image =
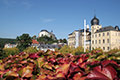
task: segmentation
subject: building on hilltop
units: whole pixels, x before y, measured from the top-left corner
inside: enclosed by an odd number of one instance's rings
[[[120,31],[118,26],[112,27],[113,26],[102,27],[102,25],[99,25],[99,21],[100,22],[98,18],[97,19],[95,15],[94,17],[91,21],[91,30],[90,32],[87,28],[86,33],[86,45],[87,49],[91,50],[96,48],[100,48],[104,50],[104,51],[108,51],[112,49],[116,49],[114,48],[120,49]],[[80,29],[82,30],[77,30],[68,35],[68,45],[71,47],[76,47],[76,45],[77,44],[78,44],[77,46],[81,46],[84,47],[84,29]],[[75,33],[78,32],[77,34]],[[78,35],[80,36],[77,36]],[[80,40],[77,40],[78,39]]]
[[[53,35],[53,31],[49,32],[46,30],[41,30],[38,37],[41,37],[46,36],[50,37],[55,40],[56,40],[56,38],[54,34]]]

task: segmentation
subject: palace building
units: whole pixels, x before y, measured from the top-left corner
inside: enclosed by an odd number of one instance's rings
[[[42,37],[45,36],[50,37],[55,40],[56,40],[56,38],[54,34],[53,35],[53,31],[49,32],[46,30],[41,30],[38,36],[38,37]]]
[[[86,30],[86,36],[84,37],[84,30],[85,29],[77,30],[68,35],[68,45],[71,47],[75,47],[75,48],[79,46],[85,47],[84,46],[84,42],[86,46],[86,49],[91,50],[96,48],[100,48],[104,50],[104,51],[108,51],[112,49],[116,49],[114,48],[120,49],[120,31],[118,26],[113,27],[111,26],[102,27],[102,25],[99,25],[99,21],[100,22],[98,18],[97,19],[95,15],[94,17],[91,21],[91,32],[88,27]],[[86,39],[86,41],[84,41],[84,39],[85,37]]]

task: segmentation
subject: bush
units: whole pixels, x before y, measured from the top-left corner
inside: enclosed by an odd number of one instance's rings
[[[35,48],[37,47],[29,47],[25,49],[24,52],[29,53],[35,53],[39,51]]]
[[[80,47],[75,48],[72,52],[72,54],[77,55],[81,55],[79,54],[84,53],[84,48],[79,46]]]
[[[109,51],[105,53],[113,54],[120,51],[120,49],[112,49]]]
[[[14,55],[19,53],[19,49],[17,48],[5,48],[3,49],[4,55],[9,56],[10,55]]]
[[[73,48],[68,47],[70,46],[64,45],[59,51],[64,54],[68,53],[72,53],[73,52]]]

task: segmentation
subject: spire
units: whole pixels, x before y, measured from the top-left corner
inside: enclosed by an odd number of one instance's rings
[[[94,16],[96,19],[96,10],[94,8]]]

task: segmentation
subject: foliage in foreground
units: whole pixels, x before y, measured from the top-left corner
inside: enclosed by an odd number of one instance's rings
[[[17,55],[7,57],[0,61],[0,79],[7,80],[120,80],[120,75],[119,77],[120,71],[120,65],[119,58],[109,59],[106,55],[102,55],[105,54],[100,52],[100,51],[95,50],[88,54],[84,54],[73,56],[75,55],[69,54],[65,54],[63,55],[62,53],[50,51],[44,52],[30,53],[32,54],[22,52]],[[115,53],[114,55],[118,57],[119,54],[120,56],[120,53]]]

